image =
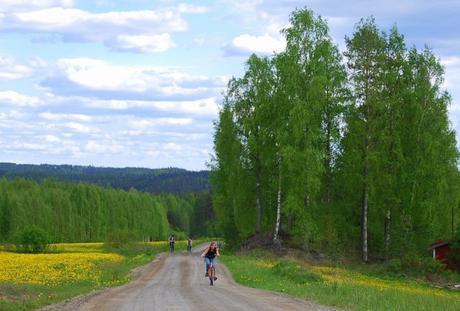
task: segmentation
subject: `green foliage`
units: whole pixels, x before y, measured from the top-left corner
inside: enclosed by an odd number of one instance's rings
[[[384,265],[388,272],[395,274],[402,274],[416,276],[424,276],[439,275],[443,273],[445,269],[442,263],[430,257],[407,257],[402,259],[398,258],[391,259]]]
[[[49,245],[49,237],[45,231],[35,227],[30,227],[32,228],[25,229],[19,232],[15,242],[17,251],[27,253],[44,253],[47,249]]]
[[[395,258],[388,260],[386,263],[386,267],[390,273],[401,273],[403,270],[403,266],[400,258]]]
[[[167,217],[168,211],[174,211],[184,219],[175,229],[178,233],[183,231],[187,234],[191,234],[192,221],[199,221],[202,226],[206,226],[206,222],[212,222],[213,214],[202,218],[194,217],[195,208],[204,203],[202,198],[210,194],[188,194],[180,195],[166,194],[156,195],[139,192],[133,189],[127,191],[105,188],[89,184],[66,183],[49,180],[39,183],[23,179],[9,180],[5,178],[0,178],[0,241],[13,242],[16,234],[22,232],[22,228],[35,227],[45,232],[51,242],[78,242],[107,241],[111,243],[125,243],[122,233],[130,236],[130,240],[145,241],[166,239],[171,229]],[[200,225],[193,225],[197,229]],[[207,232],[204,228],[200,232]]]
[[[361,19],[351,36],[346,38],[345,65],[338,48],[331,39],[326,21],[308,9],[298,9],[291,14],[290,23],[282,32],[286,39],[286,50],[269,57],[250,56],[244,75],[229,82],[223,106],[215,126],[214,146],[215,156],[211,164],[212,192],[217,221],[228,243],[235,245],[257,233],[273,233],[277,225],[277,210],[281,211],[281,236],[291,239],[291,243],[306,249],[317,249],[333,258],[361,253],[364,261],[397,258],[402,259],[427,257],[426,248],[433,241],[450,237],[452,224],[459,222],[460,178],[457,163],[459,155],[453,130],[448,118],[449,94],[443,90],[443,69],[439,60],[429,49],[408,48],[403,35],[394,27],[387,32],[380,30],[373,18]]]

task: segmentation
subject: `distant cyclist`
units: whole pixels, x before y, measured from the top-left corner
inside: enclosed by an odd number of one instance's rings
[[[205,257],[204,258],[206,265],[206,272],[205,277],[209,277],[210,283],[210,285],[213,285],[214,281],[217,280],[216,274],[216,259],[219,255],[220,257],[219,249],[216,242],[213,241],[205,250],[201,255],[201,257]]]
[[[192,250],[192,240],[189,236],[187,243],[187,250],[190,254]]]
[[[171,234],[169,238],[169,243],[170,253],[173,253],[174,252],[174,248],[175,240],[176,239],[174,234]]]

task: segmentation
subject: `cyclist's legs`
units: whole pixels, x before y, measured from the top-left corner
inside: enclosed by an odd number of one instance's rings
[[[216,258],[213,258],[211,261],[212,266],[214,275],[215,275],[216,271]]]
[[[209,259],[210,258],[204,257],[205,264],[205,268],[206,268],[205,272],[208,273],[209,265],[211,264],[211,260]]]

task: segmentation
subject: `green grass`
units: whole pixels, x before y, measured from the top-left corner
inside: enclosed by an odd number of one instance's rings
[[[70,284],[57,286],[27,285],[10,284],[6,283],[0,284],[0,310],[5,311],[30,310],[67,299],[94,290],[94,284],[87,282],[79,282]]]
[[[97,269],[102,272],[102,276],[98,283],[83,281],[61,284],[53,286],[25,284],[16,284],[12,282],[0,283],[0,311],[7,311],[32,310],[50,304],[62,301],[105,287],[109,284],[115,286],[128,282],[131,278],[130,271],[134,268],[148,263],[160,253],[169,251],[169,247],[167,242],[152,242],[148,243],[132,243],[123,247],[117,248],[111,248],[101,243],[80,243],[58,244],[53,248],[53,252],[64,253],[68,252],[75,253],[97,252],[112,253],[117,253],[123,256],[124,260],[120,263],[108,262],[102,262],[98,263]],[[176,252],[186,251],[186,241],[177,241],[175,247]],[[194,246],[209,241],[204,239],[194,240]]]
[[[384,311],[395,310],[460,310],[460,292],[444,289],[435,288],[425,283],[400,278],[385,276],[376,276],[374,272],[369,274],[350,268],[342,268],[317,265],[290,259],[275,259],[266,254],[259,257],[253,253],[239,256],[231,255],[225,255],[221,258],[231,272],[236,282],[246,286],[276,291],[315,302],[319,304],[328,305],[349,310],[380,310]]]

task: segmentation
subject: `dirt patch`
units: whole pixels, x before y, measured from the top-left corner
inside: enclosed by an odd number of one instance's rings
[[[257,234],[250,237],[243,243],[242,248],[242,249],[246,250],[250,250],[258,248],[265,248],[273,246],[273,240],[271,235],[267,234]]]
[[[13,285],[6,284],[2,284],[1,286],[0,284],[0,300],[19,301],[23,301],[33,299],[33,295],[25,293],[19,288]]]

